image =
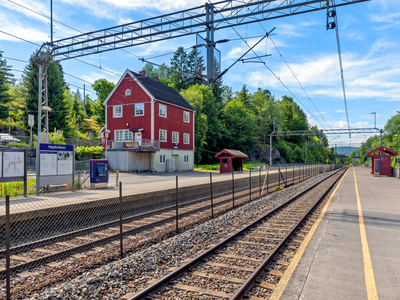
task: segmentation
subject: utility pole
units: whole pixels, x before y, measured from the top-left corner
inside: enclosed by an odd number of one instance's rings
[[[305,164],[307,164],[307,150],[308,146],[307,148],[308,144],[308,141],[306,141],[305,157]]]
[[[51,37],[50,35],[51,39],[51,43],[53,43],[53,9],[52,0],[50,0],[50,23]]]
[[[273,131],[270,135],[270,168],[272,165],[272,134],[275,133],[275,118],[274,120],[273,127]]]
[[[207,27],[206,31],[207,53],[207,76],[209,80],[213,82],[215,78],[214,69],[214,48],[215,50],[214,33],[215,29],[214,28],[214,8],[213,4],[209,3],[206,3],[206,25]]]
[[[79,145],[79,114],[77,117],[77,148]]]
[[[376,128],[376,112],[372,112],[371,114],[374,114],[374,128]]]
[[[83,90],[83,99],[84,113],[86,117],[86,100],[85,89],[85,85],[84,83]]]
[[[10,121],[11,107],[11,103],[9,106],[9,135],[10,133]]]

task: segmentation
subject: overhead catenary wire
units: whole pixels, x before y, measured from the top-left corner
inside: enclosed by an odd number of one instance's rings
[[[253,48],[251,50],[260,61],[273,75],[289,92],[306,110],[310,113],[323,128],[325,128],[325,127],[312,113],[296,96],[283,82],[266,64],[258,55]],[[220,12],[218,12],[225,20],[236,33],[249,48],[251,48],[251,47],[244,39],[239,33]],[[207,1],[213,6],[215,5],[209,0]]]

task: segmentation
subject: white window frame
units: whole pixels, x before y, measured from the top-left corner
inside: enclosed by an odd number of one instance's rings
[[[184,133],[183,137],[184,143],[185,144],[190,144],[190,134],[188,133]],[[187,140],[186,142],[186,138],[187,136]]]
[[[132,132],[128,130],[124,130],[124,135],[123,133],[124,139],[124,141],[133,141],[133,132]],[[128,132],[128,139],[126,139],[126,136]]]
[[[179,142],[179,132],[177,132],[173,131],[172,134],[172,143],[174,143],[178,144]],[[176,139],[175,141],[174,136],[175,134]]]
[[[190,123],[190,113],[186,111],[184,111],[183,114],[183,121],[186,123]],[[187,115],[187,119],[186,121],[186,117]]]
[[[189,163],[189,155],[184,155],[184,163]]]
[[[144,112],[145,114],[144,109],[144,103],[138,103],[134,104],[134,116],[144,116]],[[143,114],[136,114],[136,105],[142,105],[143,107]]]
[[[160,157],[160,164],[165,164],[166,160],[165,154],[161,154]]]
[[[167,118],[167,106],[162,104],[159,104],[159,116],[162,117]],[[165,114],[164,116],[161,112],[161,107],[164,107],[165,109]]]
[[[159,141],[162,142],[167,142],[167,130],[161,129],[159,129]],[[165,139],[161,139],[161,132],[162,132],[166,133],[164,135]]]
[[[113,118],[122,118],[123,116],[123,106],[121,105],[115,105],[117,106],[113,106]],[[116,109],[119,108],[121,109],[121,114],[120,116],[116,114]]]
[[[126,97],[127,96],[130,96],[131,94],[131,90],[129,89],[128,88],[125,92]]]
[[[117,142],[123,142],[124,140],[124,135],[123,131],[125,130],[114,130],[114,140]],[[119,140],[118,136],[120,132],[120,138]]]

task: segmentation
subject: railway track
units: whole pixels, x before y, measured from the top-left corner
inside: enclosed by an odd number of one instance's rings
[[[29,243],[15,246],[11,248],[11,274],[16,274],[23,271],[56,261],[76,254],[85,251],[119,240],[121,236],[119,224],[118,220],[58,235],[48,238],[42,239]],[[176,221],[176,205],[150,211],[136,215],[130,216],[123,219],[123,235],[125,239],[138,233],[157,227],[171,225]],[[179,204],[179,219],[188,218],[197,214],[206,212],[210,210],[210,197],[203,198]],[[260,198],[260,187],[253,187],[250,198],[250,190],[246,188],[235,190],[235,208]],[[214,195],[213,204],[215,213],[223,213],[233,208],[231,192]],[[0,249],[0,278],[4,278],[6,273],[5,268],[5,249]],[[270,189],[278,185],[278,179],[269,183]]]
[[[145,299],[236,299],[248,298],[256,300],[268,298],[277,282],[304,238],[308,230],[319,213],[318,208],[345,171],[341,169],[297,195],[278,207],[199,255],[162,278],[149,281],[151,285],[140,292],[126,299],[132,300]]]

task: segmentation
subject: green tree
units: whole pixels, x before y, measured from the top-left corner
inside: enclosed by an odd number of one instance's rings
[[[9,103],[11,101],[11,97],[9,91],[12,82],[13,74],[9,70],[13,67],[9,65],[8,66],[6,60],[1,57],[3,57],[2,53],[4,52],[0,50],[0,119],[4,119],[8,117]]]
[[[199,85],[194,85],[188,89],[181,92],[181,94],[192,106],[196,110],[195,115],[195,163],[198,164],[202,161],[202,153],[204,153],[203,149],[206,144],[206,140],[208,127],[207,116],[203,113],[204,103],[204,98],[203,94],[202,89]]]
[[[66,88],[66,84],[63,80],[63,75],[60,71],[60,64],[52,62],[49,65],[47,69],[48,101],[48,105],[52,110],[49,114],[49,130],[51,133],[54,129],[67,130],[68,128],[68,124],[67,117],[69,113],[64,97],[64,93]],[[37,63],[32,59],[29,64],[25,67],[23,77],[24,86],[26,90],[26,107],[24,115],[24,123],[27,124],[28,114],[35,114],[37,117],[38,105],[38,79],[39,69]],[[34,131],[37,131],[37,122],[35,122]]]
[[[100,79],[95,81],[93,85],[93,89],[95,90],[97,97],[97,103],[94,104],[94,114],[93,118],[102,126],[104,126],[105,122],[105,107],[103,103],[115,86],[115,84],[106,80],[107,79]]]

